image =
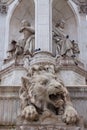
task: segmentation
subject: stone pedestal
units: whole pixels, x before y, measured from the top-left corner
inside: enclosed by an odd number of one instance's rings
[[[70,126],[66,126],[62,124],[60,125],[61,124],[54,125],[56,124],[51,124],[45,125],[47,124],[42,125],[38,124],[38,125],[31,124],[31,125],[20,126],[15,130],[84,130],[79,127]]]
[[[64,82],[65,86],[81,85],[86,85],[86,74],[87,76],[86,71],[84,68],[84,64],[82,63],[78,60],[68,57],[65,58],[61,57],[58,59],[57,59],[56,63],[58,75],[62,80]]]
[[[16,86],[20,86],[21,84],[21,77],[25,75],[26,75],[26,69],[22,66],[18,65],[20,66],[17,66],[13,64],[12,66],[6,68],[1,71],[0,76],[1,80],[0,85],[5,86],[14,86],[12,85]]]
[[[55,59],[52,54],[52,53],[45,51],[40,51],[35,53],[34,54],[34,55],[30,63],[30,65],[39,64],[44,64],[42,65],[46,64],[49,64],[56,65]]]
[[[25,55],[27,56],[20,55],[22,56],[19,56],[16,60],[13,56],[13,58],[9,58],[4,60],[4,65],[3,63],[2,70],[0,72],[0,81],[1,79],[0,85],[3,86],[14,86],[12,85],[16,86],[20,86],[21,84],[21,77],[26,75],[27,71],[27,66],[24,66],[27,59],[28,61],[28,63],[26,63],[27,64],[29,64],[29,59],[30,59],[29,56]]]
[[[42,121],[37,122],[33,122],[23,121],[21,122],[17,121],[17,123],[16,130],[84,130],[84,128],[82,124],[80,122],[80,125],[66,125],[66,124],[62,122],[61,118],[57,119],[59,118],[56,116],[53,118],[48,118]]]

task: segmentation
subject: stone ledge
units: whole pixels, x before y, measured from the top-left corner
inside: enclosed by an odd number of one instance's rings
[[[59,116],[55,116],[54,118],[48,118],[43,121],[33,122],[29,122],[20,118],[18,117],[17,119],[16,130],[84,130],[83,123],[83,121],[81,121],[76,125],[77,124],[68,125],[62,122],[61,117],[62,116],[57,117]]]
[[[11,71],[15,69],[21,69],[26,70],[22,65],[18,65],[12,64],[13,65],[6,67],[8,68],[3,69],[0,71],[0,75],[4,74],[5,72],[5,74],[10,72]]]
[[[87,71],[85,69],[78,67],[80,66],[72,65],[64,65],[62,66],[58,66],[57,70],[59,71],[64,70],[69,71],[67,70],[73,71],[85,77],[87,77]]]
[[[30,65],[41,64],[49,64],[56,65],[55,57],[52,55],[52,53],[45,51],[41,51],[34,53],[33,57],[30,63]]]
[[[66,126],[56,125],[38,125],[34,126],[36,125],[33,125],[29,126],[21,126],[17,127],[17,129],[15,130],[83,130],[83,128],[81,129],[80,127],[68,126],[64,127]]]

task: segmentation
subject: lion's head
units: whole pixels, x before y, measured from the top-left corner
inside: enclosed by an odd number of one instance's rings
[[[65,96],[65,91],[64,87],[62,83],[56,80],[51,80],[48,86],[47,91],[47,95],[49,99],[49,103],[50,101],[54,106],[58,108],[62,106],[63,104],[64,106],[65,101],[64,97],[65,99],[64,94]]]

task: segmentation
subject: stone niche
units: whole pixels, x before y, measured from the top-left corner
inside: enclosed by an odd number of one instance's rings
[[[22,21],[24,19],[28,20],[32,27],[33,26],[34,28],[35,24],[35,5],[34,0],[25,0],[23,1],[24,0],[20,1],[20,2],[16,7],[13,13],[10,21],[9,34],[9,41],[10,43],[13,39],[14,40],[18,41],[20,38],[21,37],[22,37],[19,32],[20,26],[20,21]]]
[[[61,19],[65,21],[65,23],[64,32],[68,35],[69,35],[70,40],[74,40],[79,42],[78,35],[78,31],[77,26],[78,26],[76,17],[75,16],[73,9],[70,7],[69,0],[68,2],[65,0],[60,0],[62,1],[57,0],[53,0],[52,5],[52,23],[53,29],[54,31],[54,27],[58,21],[59,20]],[[55,56],[55,52],[56,46],[53,42],[53,46],[52,44],[53,48],[52,49],[53,51],[53,53]]]

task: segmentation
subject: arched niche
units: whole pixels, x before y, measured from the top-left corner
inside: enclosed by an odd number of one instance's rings
[[[21,21],[25,19],[28,20],[33,28],[35,27],[35,5],[34,0],[21,0],[14,10],[14,11],[10,19],[9,28],[9,42],[11,42],[11,40],[16,40],[16,41],[20,38],[21,34],[19,33]]]
[[[52,3],[52,25],[55,26],[58,21],[59,20],[63,19],[65,22],[65,26],[64,30],[67,35],[69,35],[70,40],[74,40],[78,42],[78,23],[77,25],[78,22],[76,17],[75,14],[74,10],[72,10],[70,3],[66,0],[53,0]],[[55,47],[53,47],[53,53],[55,53]]]

